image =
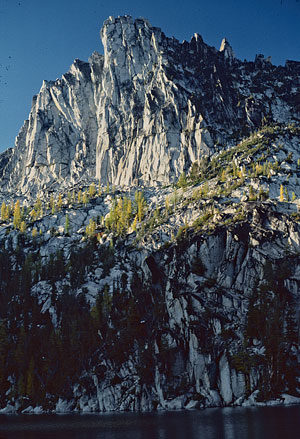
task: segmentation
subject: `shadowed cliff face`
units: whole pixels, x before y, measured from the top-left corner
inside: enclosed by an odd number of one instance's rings
[[[0,249],[0,270],[1,304],[0,311],[1,347],[5,361],[0,361],[0,410],[33,412],[35,407],[58,411],[139,411],[206,407],[230,405],[255,405],[270,399],[277,404],[286,400],[287,395],[299,395],[299,274],[300,226],[293,216],[276,212],[272,204],[247,203],[244,220],[217,226],[208,233],[196,233],[192,230],[167,245],[155,246],[155,235],[148,234],[138,246],[132,234],[117,242],[114,249],[92,240],[84,246],[78,233],[41,238],[37,254],[37,242],[2,228],[0,238],[6,245]],[[73,230],[81,229],[96,208],[103,209],[102,201],[89,213],[89,207],[79,209],[71,214]],[[65,214],[62,210],[51,218],[48,214],[38,224],[46,230],[64,220]],[[299,399],[288,396],[289,401],[299,403]],[[20,368],[15,366],[21,355]]]
[[[97,177],[103,183],[111,182],[118,185],[129,185],[140,183],[149,185],[167,183],[176,180],[182,171],[187,171],[193,163],[205,155],[210,155],[231,145],[239,138],[267,122],[291,122],[299,117],[299,63],[290,62],[284,67],[275,67],[261,55],[253,62],[242,62],[235,59],[229,43],[224,39],[219,51],[205,44],[199,35],[195,33],[190,42],[181,43],[173,38],[167,38],[161,30],[151,26],[147,20],[125,16],[106,20],[101,31],[101,36],[104,48],[104,56],[94,53],[87,64],[76,59],[70,71],[54,82],[44,82],[38,95],[34,97],[29,119],[20,130],[14,151],[8,163],[3,163],[1,189],[28,193],[51,187],[73,184],[82,179]]]

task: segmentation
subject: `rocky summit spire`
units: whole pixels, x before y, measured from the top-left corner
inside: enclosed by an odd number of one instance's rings
[[[235,57],[233,50],[231,46],[225,37],[224,39],[223,37],[219,51],[222,52],[223,52],[225,59],[226,59],[231,62]]]
[[[162,33],[160,29],[152,27],[148,20],[141,18],[133,20],[131,16],[123,16],[118,18],[110,17],[105,21],[101,30],[100,35],[104,49],[104,56],[105,62],[104,66],[112,77],[117,75],[117,79],[120,84],[125,83],[129,80],[132,81],[136,75],[143,75],[145,71],[149,72],[152,68],[153,64],[158,63],[158,59],[159,53],[157,49],[161,42],[162,37]]]
[[[273,83],[274,75],[280,76],[280,82],[298,85],[298,67],[290,62],[284,70],[276,68],[259,57],[246,75],[242,62],[236,59],[228,41],[224,38],[219,50],[204,43],[198,33],[189,41],[180,42],[175,38],[170,38],[143,18],[134,19],[129,16],[110,17],[104,22],[101,34],[105,56],[95,53],[91,56],[88,63],[77,60],[60,80],[44,82],[40,91],[34,99],[29,117],[19,132],[13,152],[0,159],[0,190],[29,194],[52,187],[67,187],[81,180],[95,177],[103,184],[111,183],[122,186],[141,184],[148,185],[168,184],[177,180],[181,173],[188,172],[193,162],[200,162],[204,156],[209,156],[236,140],[231,133],[241,133],[248,128],[258,127],[263,119],[278,122],[293,119],[297,106],[293,105],[288,86],[283,88],[287,93],[270,102],[271,90],[264,88],[263,84]],[[258,70],[264,74],[258,94],[253,87]]]

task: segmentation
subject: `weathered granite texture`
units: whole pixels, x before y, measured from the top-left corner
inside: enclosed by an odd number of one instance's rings
[[[205,44],[199,35],[195,34],[190,41],[181,43],[176,39],[166,37],[160,29],[151,26],[147,20],[126,16],[116,18],[110,17],[104,23],[101,33],[104,50],[104,56],[94,52],[87,63],[77,60],[60,80],[44,82],[38,95],[34,97],[30,114],[17,136],[15,147],[8,162],[1,164],[1,189],[25,194],[46,188],[66,186],[82,179],[97,177],[103,184],[129,185],[139,183],[150,185],[169,183],[177,179],[182,171],[187,171],[193,162],[233,144],[239,138],[267,122],[291,122],[299,118],[299,62],[287,62],[286,67],[276,67],[261,55],[256,56],[255,62],[242,62],[236,59],[229,43],[224,38],[219,51]]]

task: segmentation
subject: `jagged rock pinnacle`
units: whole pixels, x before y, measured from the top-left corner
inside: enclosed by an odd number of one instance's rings
[[[224,56],[227,60],[232,61],[235,57],[233,50],[231,46],[225,37],[224,39],[223,37],[219,51],[224,53]]]
[[[252,85],[260,59],[253,63],[253,73],[243,70],[243,63],[235,58],[232,48],[224,38],[219,51],[205,44],[199,35],[195,34],[189,42],[166,37],[162,30],[151,25],[145,18],[108,17],[100,31],[104,49],[104,56],[94,53],[87,62],[76,60],[67,73],[58,80],[45,82],[33,102],[29,118],[22,127],[16,140],[16,145],[9,159],[2,161],[0,187],[4,191],[31,193],[50,187],[66,187],[83,179],[96,178],[103,184],[112,183],[116,185],[155,185],[168,184],[177,180],[180,174],[188,171],[194,162],[200,162],[204,156],[209,156],[237,140],[232,138],[233,134],[257,127],[264,118],[280,122],[292,119],[296,107],[291,104],[290,96],[283,96],[269,103],[271,89],[265,91],[262,80],[259,94],[255,94]],[[278,71],[280,82],[291,81],[289,74],[296,77],[298,67],[289,62],[285,73]],[[274,78],[273,67],[269,62],[264,74],[272,75],[271,84]]]

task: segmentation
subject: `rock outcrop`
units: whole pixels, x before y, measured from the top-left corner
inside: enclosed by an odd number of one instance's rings
[[[100,197],[97,204],[68,212],[73,233],[69,234],[58,226],[65,221],[66,211],[58,212],[52,219],[47,216],[38,222],[42,232],[40,243],[3,228],[1,235],[6,247],[6,260],[1,249],[2,268],[10,278],[13,271],[21,280],[30,266],[32,270],[32,281],[23,282],[18,296],[14,282],[7,288],[5,273],[1,274],[2,298],[9,301],[1,311],[1,317],[6,309],[11,309],[1,327],[2,350],[9,353],[6,364],[0,362],[1,372],[10,379],[0,381],[0,402],[6,411],[33,412],[35,405],[57,411],[141,411],[240,405],[259,405],[271,399],[279,405],[285,400],[280,395],[298,395],[297,380],[300,374],[297,355],[299,351],[297,319],[300,284],[299,264],[300,228],[293,216],[276,212],[272,203],[249,203],[244,205],[245,217],[229,226],[220,224],[208,233],[196,233],[191,229],[185,236],[155,248],[147,243],[151,237],[148,233],[137,247],[133,234],[116,243],[112,254],[108,241],[85,246],[81,240],[80,229],[99,213],[105,213],[105,205]],[[14,369],[13,354],[15,346],[31,355],[30,362],[27,356],[24,378],[27,388],[22,387],[22,370]],[[18,329],[8,323],[14,315],[18,297],[23,305]],[[27,293],[35,305],[27,316],[34,324],[27,325],[25,309],[32,309],[26,299]],[[25,254],[25,264],[18,274],[15,265]],[[19,344],[6,344],[12,332]],[[31,346],[40,345],[41,352],[31,352]],[[45,232],[54,224],[58,233]],[[27,368],[33,367],[35,375],[31,378]],[[45,331],[51,336],[46,340],[42,337]],[[163,236],[163,224],[157,230]],[[289,400],[299,401],[299,398],[289,396]],[[22,240],[24,255],[19,251]],[[22,345],[25,335],[28,345]],[[183,202],[177,210],[185,209]]]
[[[34,98],[31,113],[18,135],[15,148],[0,155],[1,208],[0,237],[0,403],[1,413],[55,411],[90,411],[175,409],[235,405],[299,402],[299,387],[300,195],[300,99],[300,63],[288,61],[285,67],[275,67],[260,54],[253,63],[238,61],[225,38],[219,51],[205,44],[197,33],[188,43],[168,38],[146,20],[127,17],[106,19],[101,32],[105,55],[93,54],[87,63],[76,60],[67,74],[55,82],[44,82],[40,93]],[[160,186],[178,179],[177,185]]]
[[[44,82],[38,95],[34,97],[29,119],[20,130],[12,155],[8,163],[1,166],[1,189],[30,195],[38,190],[71,185],[81,179],[98,178],[103,184],[130,185],[140,183],[148,185],[163,184],[176,180],[183,171],[187,171],[193,162],[231,145],[239,138],[267,122],[291,122],[299,118],[299,78],[296,63],[289,62],[286,67],[276,67],[259,55],[254,62],[241,62],[234,57],[233,50],[225,38],[219,51],[205,44],[199,35],[195,34],[190,41],[181,43],[175,39],[166,37],[160,29],[151,26],[147,20],[126,17],[111,18],[105,20],[101,33],[105,56],[94,53],[87,63],[77,60],[60,80]]]

